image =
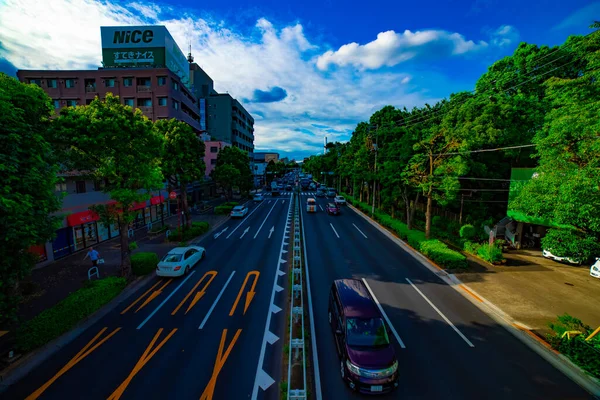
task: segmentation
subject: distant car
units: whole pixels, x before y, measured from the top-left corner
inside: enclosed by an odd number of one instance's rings
[[[328,215],[338,215],[340,214],[340,210],[339,206],[335,203],[328,203],[326,206],[326,211]]]
[[[342,196],[336,196],[334,200],[336,204],[341,205],[346,205],[346,201],[344,197]]]
[[[181,276],[188,273],[197,263],[205,257],[206,251],[203,247],[197,246],[189,246],[187,247],[179,247],[171,249],[160,261],[157,265],[156,272],[156,276],[172,277]]]
[[[313,198],[308,198],[307,200],[307,204],[306,208],[307,212],[317,212],[317,204],[315,199]]]
[[[592,265],[590,269],[590,274],[591,276],[596,278],[600,278],[600,258],[596,258],[596,260],[595,264]]]
[[[336,192],[333,190],[329,190],[327,193],[327,197],[330,198],[335,198],[336,196]]]
[[[258,193],[254,195],[253,200],[256,202],[260,202],[264,200],[264,195],[262,193]]]
[[[322,190],[318,189],[316,193],[316,197],[324,197],[326,196],[326,192]]]
[[[248,208],[245,206],[241,205],[239,206],[235,206],[232,210],[230,214],[231,217],[234,218],[242,218],[247,215],[248,211]]]
[[[292,191],[292,186],[288,184],[285,189],[287,191]]]
[[[573,258],[569,257],[565,257],[557,256],[553,254],[548,250],[544,248],[542,253],[545,258],[551,259],[555,261],[561,262],[565,262],[576,265],[581,265],[582,261],[581,260],[577,260]]]

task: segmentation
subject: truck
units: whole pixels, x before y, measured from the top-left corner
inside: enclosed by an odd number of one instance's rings
[[[271,183],[271,195],[274,196],[279,196],[280,194],[278,184],[274,179]]]

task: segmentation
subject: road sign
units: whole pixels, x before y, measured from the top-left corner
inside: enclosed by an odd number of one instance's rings
[[[177,197],[177,193],[173,191],[169,193],[169,198],[172,199],[176,199]]]

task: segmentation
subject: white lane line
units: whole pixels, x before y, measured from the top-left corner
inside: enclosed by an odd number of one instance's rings
[[[264,390],[268,389],[274,382],[269,381],[265,384],[264,375],[267,375],[263,368],[266,349],[266,346],[268,342],[268,334],[270,331],[271,318],[273,314],[272,309],[274,302],[277,287],[278,287],[277,281],[280,276],[286,273],[280,270],[280,262],[285,241],[285,233],[283,233],[280,249],[279,260],[277,263],[273,283],[273,287],[269,304],[269,311],[267,315],[262,342],[255,378],[251,399],[256,400],[258,396],[259,386]],[[293,201],[290,200],[288,208],[288,215],[291,215]]]
[[[232,278],[235,273],[233,270],[229,278],[218,295],[208,312],[200,325],[198,329],[203,329],[203,328],[211,314],[221,297]]]
[[[264,202],[261,202],[258,206],[241,221],[236,228],[231,231],[231,233],[225,238],[227,239],[246,221],[254,212],[260,208]]]
[[[366,238],[369,238],[356,226],[353,222],[353,226]]]
[[[310,322],[311,335],[313,358],[313,363],[315,382],[316,400],[322,400],[321,386],[319,364],[315,328],[315,321],[313,313],[312,297],[311,293],[309,268],[306,245],[305,231],[303,223],[303,212],[301,209],[300,216],[300,220],[302,231],[302,236],[304,255],[303,253],[304,258],[306,278],[306,285],[308,297],[308,307]]]
[[[361,278],[373,299],[376,303],[383,316],[386,321],[386,322],[392,331],[401,348],[405,349],[406,348],[403,342],[399,336],[396,330],[389,319],[387,315],[383,309],[380,303],[374,294],[367,282],[365,278]]]
[[[319,206],[322,211],[324,211],[323,207],[320,205]]]
[[[332,224],[331,222],[330,225],[334,232],[337,237],[340,238],[340,237]]]
[[[136,328],[138,330],[142,328],[156,313],[185,283],[186,281],[192,277],[195,272],[195,270],[193,270],[186,278],[182,280],[182,282],[158,305],[160,306],[156,307],[152,313]]]
[[[453,323],[434,305],[410,280],[411,279],[406,278],[406,281],[421,295],[438,314],[446,321],[463,340],[471,347],[475,347],[463,334],[463,333],[459,331]]]
[[[256,239],[256,238],[260,232],[262,228],[272,211],[275,207],[277,205],[278,201],[275,201],[275,202],[260,226],[253,238]]]

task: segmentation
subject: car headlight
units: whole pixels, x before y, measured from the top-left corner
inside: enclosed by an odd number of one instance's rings
[[[398,367],[398,362],[396,361],[389,367],[384,369],[376,370],[364,369],[357,366],[353,364],[348,360],[346,360],[346,365],[350,371],[356,375],[367,378],[372,378],[379,379],[388,377],[392,375],[397,371]]]
[[[361,368],[353,364],[348,360],[346,360],[346,365],[349,370],[353,373],[360,376],[361,374]]]

